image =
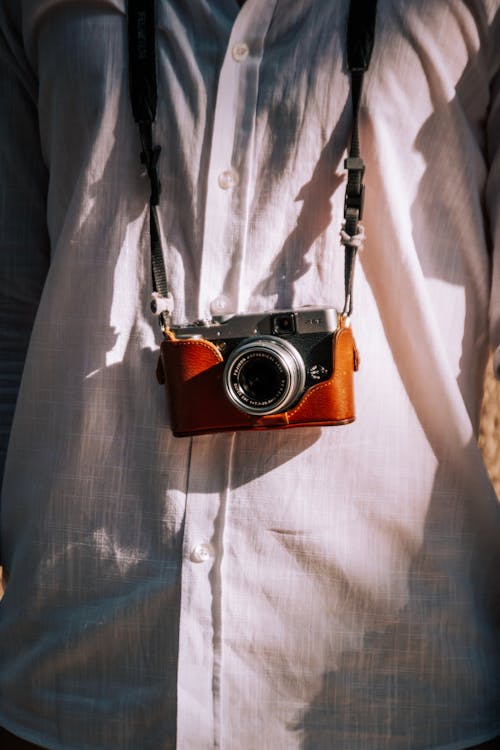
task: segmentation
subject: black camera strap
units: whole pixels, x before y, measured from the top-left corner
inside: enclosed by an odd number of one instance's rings
[[[161,148],[154,143],[153,134],[157,100],[155,0],[128,0],[129,85],[133,115],[139,129],[141,144],[140,159],[147,172],[151,189],[149,202],[152,280],[153,286],[152,310],[158,316],[163,329],[167,328],[173,305],[173,299],[167,283],[158,216],[157,212],[161,190],[157,166]],[[343,314],[348,317],[352,311],[352,297],[355,262],[358,249],[364,239],[360,222],[363,211],[365,166],[360,154],[359,133],[359,112],[364,74],[368,68],[374,43],[376,12],[376,0],[350,0],[347,34],[347,63],[351,80],[352,123],[349,153],[345,163],[347,179],[344,208],[344,219],[341,235],[341,241],[345,248],[345,265],[344,274],[345,300]]]
[[[161,327],[166,328],[173,306],[173,299],[169,290],[165,268],[158,213],[159,200],[161,189],[157,166],[161,148],[153,139],[153,124],[156,117],[157,95],[156,60],[156,33],[155,0],[128,0],[127,7],[128,19],[129,79],[130,93],[133,115],[138,126],[141,144],[140,162],[145,166],[150,183],[151,192],[149,202],[152,285],[153,291],[152,312],[158,315]]]
[[[363,214],[365,165],[360,153],[359,130],[359,115],[364,73],[368,70],[374,43],[377,0],[351,0],[347,28],[347,62],[351,80],[352,125],[349,154],[344,164],[347,171],[347,180],[344,207],[344,221],[341,233],[341,241],[345,248],[344,284],[345,288],[345,299],[343,313],[346,317],[351,315],[355,261],[358,249],[362,245],[364,234],[359,224]]]

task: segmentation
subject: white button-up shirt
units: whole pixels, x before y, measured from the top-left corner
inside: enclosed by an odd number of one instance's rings
[[[154,378],[161,334],[149,310],[148,183],[138,159],[140,147],[129,103],[124,0],[4,0],[0,9],[0,254],[2,391],[12,403],[32,329],[9,445],[2,496],[3,564],[11,576],[0,609],[0,726],[52,750],[185,750],[219,748],[226,750],[458,750],[500,734],[500,646],[498,634],[500,511],[476,444],[480,389],[489,344],[496,350],[495,366],[500,370],[500,61],[499,0],[379,0],[376,43],[362,104],[360,134],[367,169],[366,242],[356,273],[353,325],[362,365],[355,377],[357,421],[349,426],[226,434],[180,439],[171,436],[164,392]],[[351,113],[345,55],[346,0],[248,0],[240,11],[235,0],[158,1],[158,108],[155,138],[162,145],[160,217],[176,324],[216,314],[343,304],[343,251],[339,244]],[[9,406],[4,406],[4,434],[9,427]]]

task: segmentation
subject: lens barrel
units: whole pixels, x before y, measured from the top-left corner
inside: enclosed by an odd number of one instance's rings
[[[277,337],[264,336],[247,340],[233,350],[227,361],[224,372],[224,388],[229,399],[242,411],[249,414],[262,416],[281,412],[292,405],[302,393],[305,387],[306,375],[305,367],[302,357],[292,344]]]

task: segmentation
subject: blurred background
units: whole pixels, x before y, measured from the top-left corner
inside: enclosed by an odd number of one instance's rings
[[[495,380],[493,374],[491,359],[487,368],[485,386],[485,390],[482,408],[481,421],[481,427],[479,439],[479,443],[489,472],[496,489],[497,495],[500,500],[500,381]]]

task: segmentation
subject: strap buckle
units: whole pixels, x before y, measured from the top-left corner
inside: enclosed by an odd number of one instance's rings
[[[349,157],[345,159],[344,166],[348,173],[345,197],[344,212],[346,219],[350,218],[357,221],[362,220],[364,204],[364,189],[363,178],[365,170],[365,165],[363,161],[360,157]]]
[[[140,161],[145,167],[150,181],[151,191],[150,204],[154,206],[159,205],[159,198],[161,191],[161,185],[158,174],[157,166],[161,150],[161,146],[157,145],[153,146],[152,125],[150,121],[139,123],[139,127],[142,149],[140,156]]]
[[[161,151],[161,147],[157,145],[150,150],[143,150],[140,155],[141,163],[145,166],[150,181],[151,189],[151,194],[150,201],[151,205],[158,205],[161,191],[161,183],[159,179],[157,167],[158,159]]]

